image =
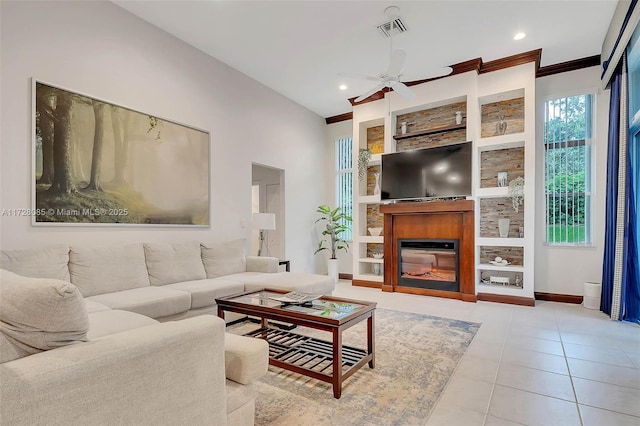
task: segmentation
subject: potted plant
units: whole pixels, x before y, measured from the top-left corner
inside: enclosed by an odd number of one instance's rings
[[[361,181],[366,177],[369,164],[371,158],[372,152],[369,148],[360,148],[358,155],[358,176]]]
[[[326,239],[324,238],[319,241],[318,247],[314,254],[326,250],[330,250],[330,257],[328,263],[329,275],[337,284],[338,278],[337,251],[342,249],[348,252],[349,246],[347,241],[342,238],[340,234],[349,229],[346,223],[352,222],[352,218],[342,211],[340,207],[333,209],[326,205],[320,205],[316,211],[322,215],[315,223],[321,222],[325,222],[325,227],[322,233],[323,237],[329,237],[329,247],[325,246]]]

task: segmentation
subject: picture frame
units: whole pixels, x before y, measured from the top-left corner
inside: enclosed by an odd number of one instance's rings
[[[115,226],[169,226],[210,227],[210,132],[73,91],[32,78],[32,225]]]

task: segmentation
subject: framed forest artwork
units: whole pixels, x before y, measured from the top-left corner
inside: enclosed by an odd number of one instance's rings
[[[33,224],[151,225],[210,226],[210,136],[208,132],[57,87],[33,79]]]

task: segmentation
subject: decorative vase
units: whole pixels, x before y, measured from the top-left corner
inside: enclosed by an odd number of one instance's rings
[[[462,112],[460,111],[456,111],[455,116],[456,124],[459,125],[462,123]]]
[[[375,183],[373,194],[376,195],[380,194],[380,192],[379,173],[375,172],[377,173],[374,173]]]
[[[498,222],[499,234],[501,238],[507,238],[509,233],[509,229],[510,221],[509,219],[499,219]]]
[[[333,279],[334,283],[337,284],[339,275],[338,270],[338,259],[328,259],[328,276]]]
[[[374,275],[378,276],[382,275],[381,266],[382,265],[378,263],[374,263],[376,264],[373,264],[373,271]]]
[[[401,134],[406,134],[407,130],[407,122],[405,121],[406,122],[401,122]]]
[[[499,187],[505,187],[507,186],[508,176],[507,172],[498,172],[497,176],[498,186]]]
[[[507,123],[504,119],[504,115],[500,115],[499,118],[500,121],[496,124],[496,128],[498,135],[504,135],[506,132],[507,127]]]

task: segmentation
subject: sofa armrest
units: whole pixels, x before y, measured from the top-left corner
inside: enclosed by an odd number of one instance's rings
[[[267,372],[269,360],[268,342],[260,339],[226,333],[225,342],[225,367],[227,379],[246,385],[251,383],[263,377]]]
[[[3,424],[20,425],[55,424],[102,424],[106,422],[124,424],[226,424],[227,418],[224,366],[224,321],[208,314],[180,321],[156,324],[111,335],[98,340],[71,345],[0,364],[0,410]]]
[[[257,272],[274,273],[278,272],[279,259],[275,257],[253,256],[246,256],[246,270],[249,272]]]

